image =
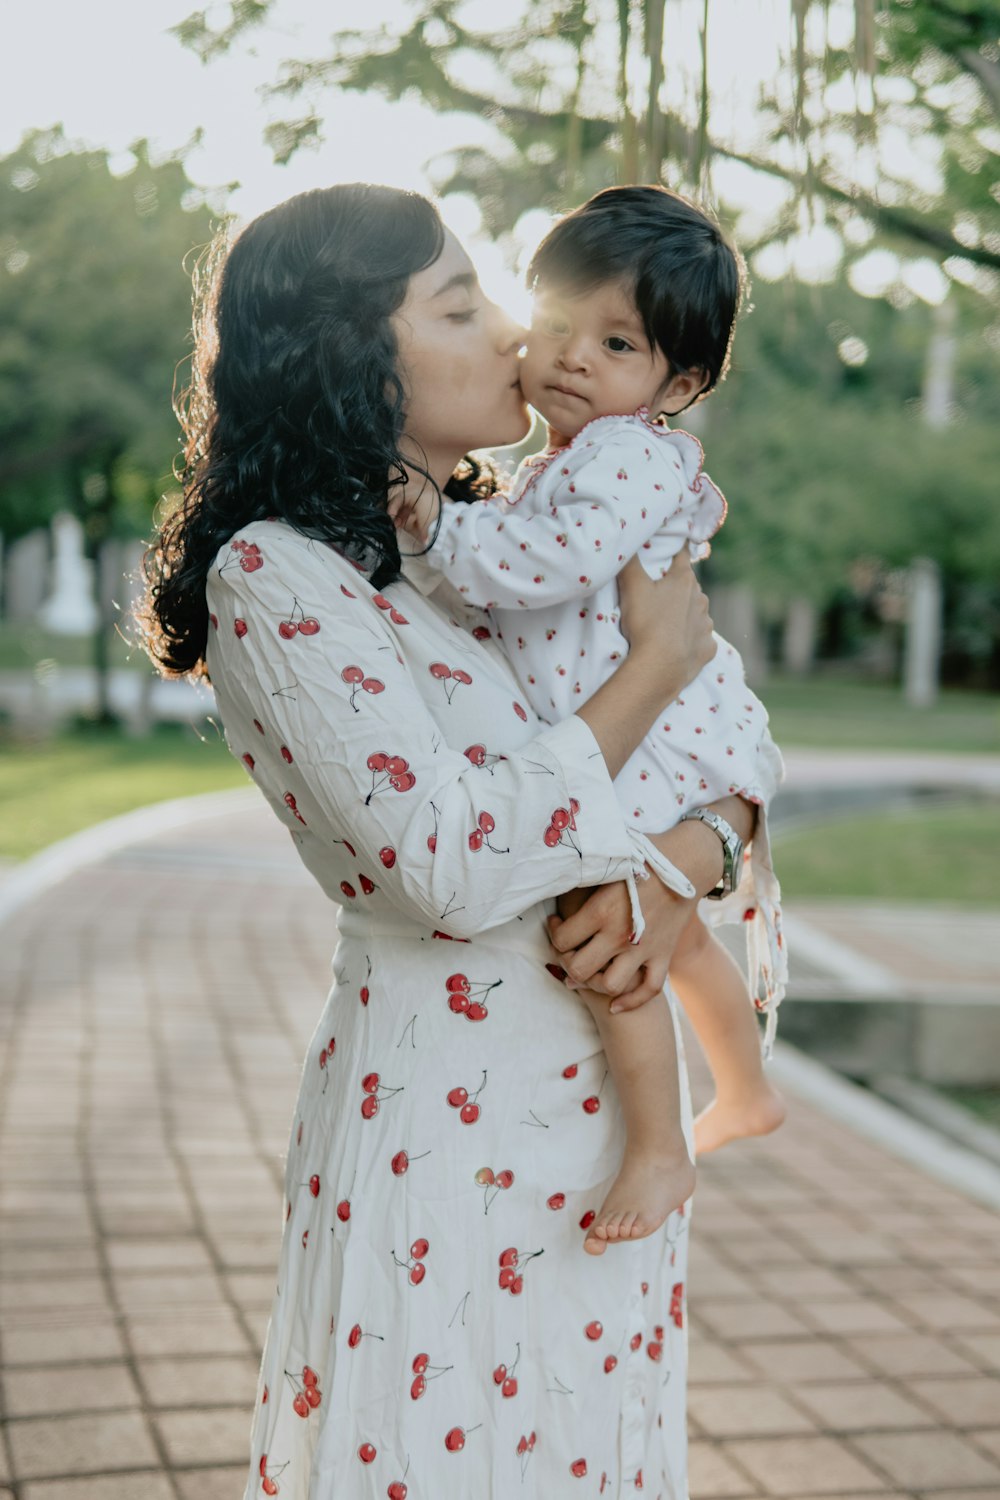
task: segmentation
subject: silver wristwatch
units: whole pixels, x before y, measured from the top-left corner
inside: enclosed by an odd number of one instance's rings
[[[679,821],[694,819],[702,821],[718,835],[724,849],[724,867],[721,880],[715,888],[707,893],[708,899],[721,899],[732,892],[739,884],[742,868],[744,846],[742,840],[730,824],[718,814],[706,808],[694,808],[684,813]]]

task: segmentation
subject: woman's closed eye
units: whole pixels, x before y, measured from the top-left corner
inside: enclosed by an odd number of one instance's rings
[[[475,305],[467,308],[452,311],[446,314],[447,320],[462,324],[469,323],[477,314],[479,310]]]

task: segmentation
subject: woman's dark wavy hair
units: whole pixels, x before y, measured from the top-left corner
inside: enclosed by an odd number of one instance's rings
[[[273,515],[361,563],[377,588],[400,576],[400,557],[395,527],[386,509],[392,491],[407,480],[400,444],[404,425],[404,392],[397,369],[397,347],[390,320],[405,298],[409,278],[439,258],[444,227],[433,204],[419,194],[366,184],[349,184],[301,193],[258,217],[230,245],[223,230],[195,268],[194,346],[190,384],[174,404],[184,435],[181,502],[162,521],[144,560],[145,598],[136,613],[144,647],[164,675],[207,676],[204,659],[208,625],[204,582],[219,549],[242,525]],[[494,473],[467,458],[445,489],[455,499],[470,499],[496,492]]]
[[[660,347],[674,374],[702,370],[708,379],[701,394],[705,395],[726,375],[737,314],[749,287],[744,258],[705,209],[660,185],[629,185],[604,189],[555,224],[536,250],[527,272],[528,287],[537,290],[547,286],[579,297],[608,282],[623,282],[630,288],[651,345]]]

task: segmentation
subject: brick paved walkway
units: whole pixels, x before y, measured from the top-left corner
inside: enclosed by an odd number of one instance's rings
[[[238,813],[153,838],[70,878],[20,911],[0,937],[0,1497],[4,1500],[234,1500],[241,1494],[257,1357],[272,1293],[281,1219],[281,1161],[301,1060],[329,978],[332,912],[294,863],[269,813]],[[1000,1215],[941,1185],[797,1101],[787,1127],[772,1143],[735,1148],[703,1163],[693,1225],[691,1418],[693,1499],[814,1496],[996,1500],[1000,1487]]]

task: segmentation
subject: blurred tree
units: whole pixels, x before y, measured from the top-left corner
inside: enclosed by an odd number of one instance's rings
[[[59,129],[30,132],[0,166],[0,530],[11,537],[47,521],[57,509],[71,508],[83,521],[87,554],[97,560],[103,543],[117,533],[142,534],[169,475],[179,436],[170,405],[174,370],[190,332],[191,283],[183,262],[192,248],[210,240],[213,217],[202,193],[189,182],[179,157],[153,164],[143,140],[132,145],[133,167],[114,175],[104,151],[74,150]],[[107,646],[111,620],[104,618],[94,640],[102,716],[107,716]]]
[[[306,101],[306,113],[268,126],[267,137],[279,162],[322,135],[320,96],[330,88],[377,92],[392,100],[414,93],[436,110],[485,118],[497,127],[496,147],[458,146],[441,165],[436,184],[441,193],[470,192],[477,198],[489,233],[501,238],[528,208],[560,210],[613,181],[659,180],[704,193],[714,159],[734,161],[788,184],[787,200],[763,238],[792,238],[817,211],[846,234],[848,253],[860,252],[871,232],[911,252],[921,247],[944,260],[947,273],[994,297],[999,270],[1000,238],[996,232],[996,132],[1000,124],[1000,4],[995,0],[831,0],[787,0],[791,33],[786,68],[766,93],[753,146],[720,137],[710,129],[708,0],[700,0],[699,61],[687,110],[672,102],[685,91],[668,87],[680,73],[675,34],[678,0],[524,0],[520,20],[486,31],[468,24],[469,0],[412,0],[413,21],[404,30],[343,31],[333,36],[328,57],[284,61],[271,95]],[[206,11],[196,11],[174,29],[181,40],[207,62],[268,21],[277,0],[232,0],[226,25],[214,27]],[[899,135],[936,146],[934,192],[888,169],[893,152],[880,149],[885,134],[898,155]],[[853,42],[830,28],[831,13],[853,17]]]

